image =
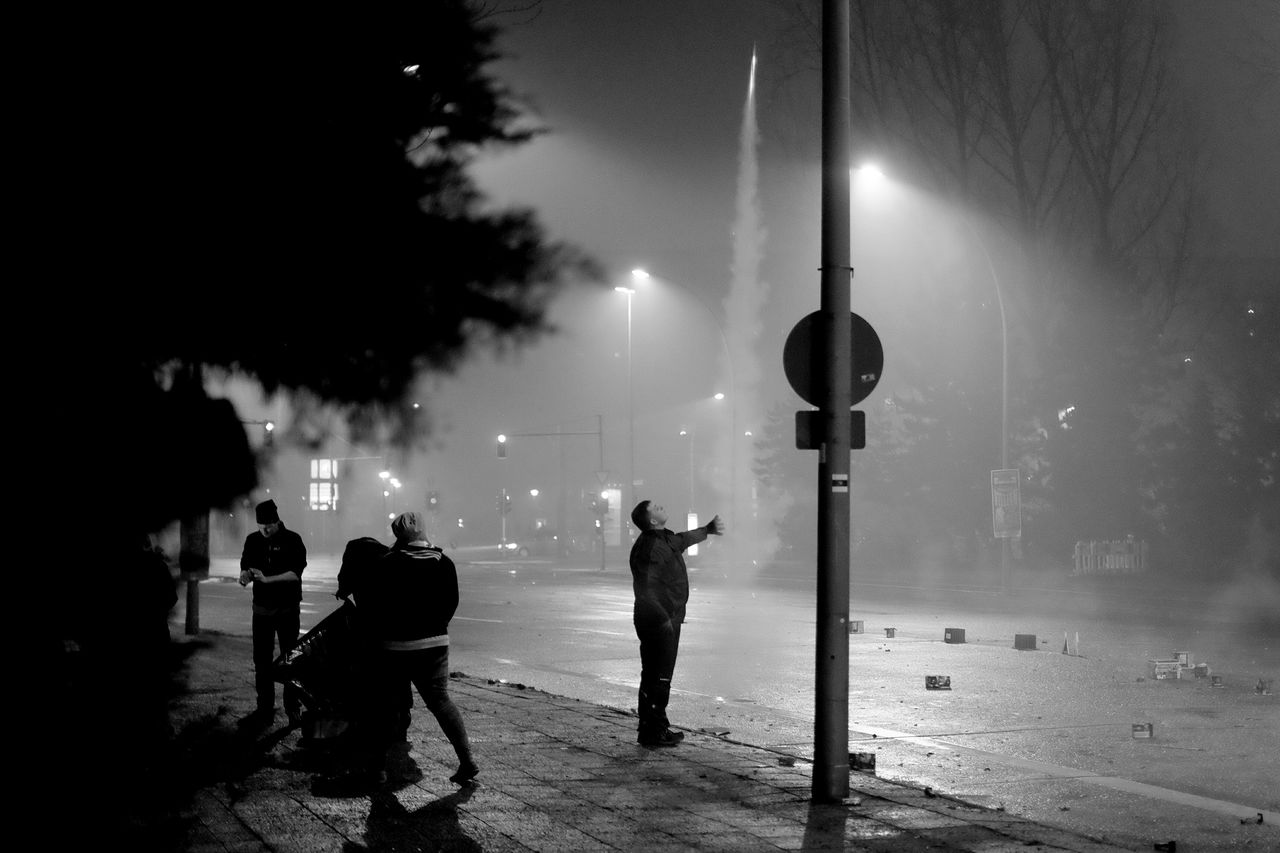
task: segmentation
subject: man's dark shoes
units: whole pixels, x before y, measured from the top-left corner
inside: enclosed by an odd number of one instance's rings
[[[679,745],[684,738],[683,733],[667,729],[656,732],[641,731],[638,736],[637,741],[640,745],[648,747],[673,747]]]
[[[461,765],[455,773],[449,779],[456,784],[463,785],[470,783],[478,775],[479,767],[470,761]]]

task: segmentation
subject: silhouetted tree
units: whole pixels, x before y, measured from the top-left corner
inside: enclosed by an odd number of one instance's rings
[[[450,371],[474,346],[518,343],[548,331],[543,311],[559,285],[596,276],[595,265],[571,247],[548,239],[531,210],[489,208],[466,172],[473,158],[486,147],[518,145],[539,131],[523,118],[517,98],[485,70],[495,57],[493,8],[455,0],[443,0],[384,11],[256,11],[248,18],[176,14],[172,31],[131,65],[116,124],[133,141],[128,160],[138,171],[126,211],[136,235],[130,281],[122,290],[127,334],[138,348],[139,400],[149,402],[153,425],[184,422],[177,398],[199,398],[203,372],[212,368],[252,377],[268,392],[290,392],[299,403],[341,407],[357,431],[378,426],[405,442],[423,429],[404,396],[422,371]],[[248,489],[242,475],[220,487],[188,476],[144,509],[144,526],[151,528],[203,503],[207,507]],[[170,451],[191,454],[195,468],[225,471],[244,461],[243,447],[209,446],[188,436]],[[156,473],[154,431],[139,436],[135,463],[144,480]]]

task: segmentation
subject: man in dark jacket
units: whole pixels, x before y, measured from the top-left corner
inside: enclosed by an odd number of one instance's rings
[[[371,634],[374,674],[378,684],[378,701],[384,710],[400,708],[408,685],[413,684],[455,750],[460,766],[449,779],[458,784],[468,784],[478,773],[462,718],[449,695],[448,627],[459,601],[456,567],[451,559],[427,540],[424,521],[418,512],[403,512],[390,525],[397,541],[363,578],[355,594],[362,624]],[[382,739],[384,747],[397,734],[387,732]],[[370,768],[375,775],[385,772],[380,765]],[[382,752],[374,757],[381,764],[385,756]]]
[[[642,668],[639,692],[638,743],[647,746],[676,746],[683,738],[682,733],[670,731],[666,712],[689,591],[688,574],[682,553],[690,546],[704,541],[709,534],[721,535],[725,526],[717,514],[706,526],[677,534],[665,528],[668,516],[661,505],[645,500],[636,505],[630,517],[640,533],[629,554],[635,599],[634,622],[639,641]]]
[[[252,637],[257,704],[253,722],[269,724],[274,716],[275,683],[272,671],[277,639],[281,655],[292,649],[299,637],[301,590],[301,576],[307,563],[305,547],[300,536],[283,525],[274,501],[266,500],[256,506],[256,515],[259,531],[249,535],[244,544],[239,581],[242,587],[252,583],[253,594]],[[295,687],[286,684],[284,691],[284,703],[290,726],[301,724],[301,703]]]

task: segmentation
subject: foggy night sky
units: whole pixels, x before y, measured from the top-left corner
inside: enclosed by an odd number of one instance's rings
[[[478,355],[455,376],[427,378],[421,395],[433,418],[436,450],[411,462],[416,480],[446,495],[445,515],[483,516],[500,487],[521,495],[534,485],[548,495],[556,486],[558,452],[553,439],[513,439],[510,458],[498,461],[493,440],[498,432],[592,431],[597,413],[605,416],[606,468],[620,481],[626,465],[626,299],[611,286],[627,283],[632,267],[645,267],[658,281],[634,297],[633,336],[637,473],[672,509],[688,486],[688,446],[675,436],[681,425],[694,425],[700,443],[724,426],[708,396],[718,389],[721,340],[707,309],[723,319],[731,263],[738,138],[753,44],[758,51],[757,108],[760,132],[760,192],[766,236],[762,277],[771,292],[758,345],[767,399],[805,408],[782,377],[781,353],[786,334],[801,317],[818,307],[820,82],[815,74],[793,75],[795,39],[785,32],[785,5],[769,0],[544,0],[537,16],[499,16],[498,48],[507,56],[490,69],[503,84],[531,101],[548,134],[512,152],[484,157],[475,175],[495,205],[533,206],[551,237],[575,244],[596,257],[612,275],[606,286],[571,288],[555,303],[550,318],[562,332],[510,356]],[[1216,195],[1210,202],[1224,224],[1224,254],[1275,257],[1280,224],[1280,93],[1275,52],[1271,52],[1269,89],[1248,89],[1241,59],[1260,56],[1260,44],[1280,45],[1280,15],[1275,4],[1181,1],[1183,71],[1202,116]],[[593,480],[597,451],[594,436],[565,441],[573,477]],[[875,283],[854,279],[853,310],[867,304],[858,291]],[[893,353],[887,351],[884,389],[891,380]],[[875,326],[893,319],[865,314]]]

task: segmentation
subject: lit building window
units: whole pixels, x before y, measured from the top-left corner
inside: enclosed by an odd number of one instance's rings
[[[338,474],[338,467],[336,458],[310,459],[310,469],[311,481],[309,485],[310,509],[316,511],[336,511],[338,498],[338,485],[336,481]]]

